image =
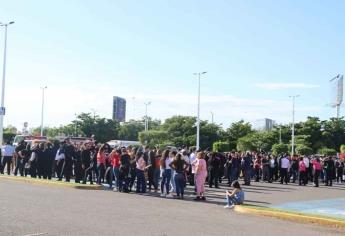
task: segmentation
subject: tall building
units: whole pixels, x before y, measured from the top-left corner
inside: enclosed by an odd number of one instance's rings
[[[113,111],[112,116],[113,120],[116,120],[120,122],[125,122],[126,118],[126,101],[125,99],[120,97],[114,96],[113,99]]]
[[[269,131],[273,129],[275,122],[274,120],[267,118],[263,118],[265,119],[260,119],[253,122],[252,121],[252,126],[254,130],[263,131]]]

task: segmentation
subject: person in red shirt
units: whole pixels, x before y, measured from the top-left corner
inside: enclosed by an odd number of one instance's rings
[[[115,186],[114,191],[118,191],[119,185],[119,175],[120,161],[120,157],[121,151],[118,149],[114,149],[110,154],[110,159],[113,169],[113,174],[115,178]]]
[[[307,175],[306,168],[305,164],[303,160],[303,157],[301,157],[299,163],[299,185],[302,185],[302,182],[304,186],[306,185],[306,181]]]
[[[321,159],[317,158],[312,161],[314,172],[314,187],[319,187],[319,176],[322,168],[321,165],[320,160]]]

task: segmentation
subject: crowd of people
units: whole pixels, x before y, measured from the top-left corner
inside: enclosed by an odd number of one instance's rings
[[[275,156],[267,153],[247,152],[232,152],[224,153],[208,151],[203,151],[185,147],[161,150],[154,147],[121,147],[111,148],[107,143],[102,144],[89,141],[82,144],[73,144],[68,138],[64,142],[58,143],[43,142],[32,145],[22,142],[15,148],[9,143],[2,148],[0,172],[34,178],[50,179],[55,178],[59,181],[63,180],[70,182],[73,178],[76,183],[87,184],[99,184],[106,183],[109,188],[115,191],[144,193],[148,191],[160,192],[162,197],[173,196],[180,199],[184,199],[184,191],[187,184],[193,186],[196,195],[195,201],[206,201],[205,190],[205,183],[211,188],[220,188],[219,183],[225,181],[228,186],[233,186],[234,190],[225,192],[228,204],[231,208],[232,203],[242,203],[244,198],[238,179],[243,178],[244,185],[250,185],[252,181],[263,181],[271,183],[279,180],[281,184],[296,183],[306,186],[311,181],[317,188],[320,181],[327,185],[332,186],[334,180],[341,182],[345,182],[344,160],[332,157],[306,156],[290,156],[286,154]]]

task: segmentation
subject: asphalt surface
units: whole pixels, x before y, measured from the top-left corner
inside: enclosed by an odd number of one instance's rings
[[[82,190],[65,187],[60,187],[48,185],[36,185],[8,180],[0,179],[0,235],[140,235],[262,235],[301,235],[305,236],[326,235],[345,235],[342,229],[328,228],[310,224],[300,224],[267,217],[261,217],[237,213],[231,210],[225,210],[222,206],[211,200],[207,202],[195,202],[187,200],[164,199],[159,197],[120,193],[98,190]],[[265,197],[266,190],[255,190]],[[215,194],[220,196],[224,190],[218,190]],[[252,194],[260,194],[248,192],[248,198]],[[219,199],[218,203],[222,202],[221,197],[214,199]],[[287,190],[294,195],[294,190]],[[257,186],[266,186],[262,184]]]

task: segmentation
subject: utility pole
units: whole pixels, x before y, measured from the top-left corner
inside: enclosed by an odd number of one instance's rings
[[[197,113],[197,129],[196,146],[197,151],[200,147],[200,95],[201,79],[201,75],[208,73],[206,72],[198,72],[200,73],[195,73],[193,74],[198,76],[198,103],[197,108],[198,106]]]
[[[291,156],[294,156],[295,137],[295,98],[299,97],[301,95],[292,95],[294,96],[290,96],[288,97],[292,98],[292,127],[291,144]]]

